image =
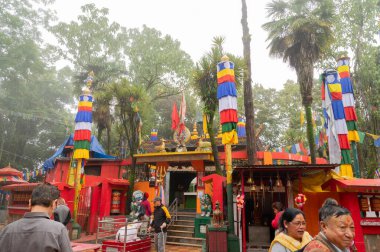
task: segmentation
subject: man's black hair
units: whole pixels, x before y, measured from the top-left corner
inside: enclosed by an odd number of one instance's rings
[[[39,185],[32,191],[31,202],[31,206],[35,206],[37,205],[46,207],[50,207],[52,204],[52,202],[60,197],[60,192],[57,187],[46,183]]]

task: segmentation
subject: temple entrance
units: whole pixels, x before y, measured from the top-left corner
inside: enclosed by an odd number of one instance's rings
[[[186,208],[187,209],[196,209],[196,185],[190,184],[197,176],[196,172],[192,172],[186,171],[187,172],[177,171],[171,171],[170,174],[170,186],[169,199],[170,205],[174,199],[178,197],[179,207],[182,209]]]

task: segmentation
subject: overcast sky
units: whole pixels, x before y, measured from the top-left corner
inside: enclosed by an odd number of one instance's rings
[[[224,46],[225,50],[231,53],[242,56],[243,54],[241,16],[241,0],[235,0],[138,0],[134,1],[124,0],[57,0],[53,7],[57,12],[59,19],[66,22],[73,20],[80,14],[80,6],[89,3],[95,3],[98,8],[105,7],[109,9],[109,20],[117,22],[127,28],[142,27],[143,24],[155,28],[164,34],[168,34],[173,38],[179,40],[181,44],[181,48],[189,54],[196,63],[202,55],[209,50],[214,36],[224,36],[226,40]],[[248,8],[248,24],[252,38],[251,44],[252,78],[254,83],[262,83],[266,88],[273,87],[281,90],[283,84],[289,79],[296,80],[295,72],[279,59],[269,58],[266,41],[267,33],[261,28],[262,24],[268,21],[266,17],[266,5],[270,0],[246,0]]]

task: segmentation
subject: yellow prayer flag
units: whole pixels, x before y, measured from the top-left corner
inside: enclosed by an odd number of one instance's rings
[[[300,123],[301,127],[302,127],[305,121],[304,114],[302,110],[301,109],[300,116]]]

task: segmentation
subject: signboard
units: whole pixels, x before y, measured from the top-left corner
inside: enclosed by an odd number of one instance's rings
[[[380,226],[380,218],[376,218],[378,219],[363,219],[360,221],[360,225],[363,226]]]

